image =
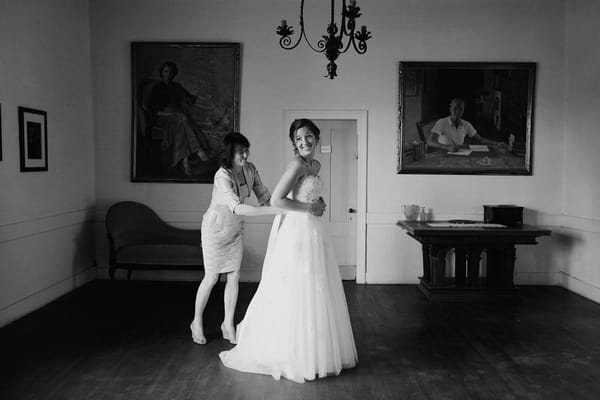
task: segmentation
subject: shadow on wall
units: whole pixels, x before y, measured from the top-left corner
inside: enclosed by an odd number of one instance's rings
[[[111,205],[120,201],[137,200],[129,198],[119,198],[117,199],[109,199],[97,202],[95,209],[95,214],[93,226],[93,230],[95,234],[95,240],[96,240],[94,249],[95,255],[94,261],[97,271],[98,279],[108,279],[108,261],[109,245],[105,223],[106,212],[110,207]]]
[[[579,256],[577,249],[582,247],[585,242],[583,235],[577,233],[577,231],[567,231],[562,229],[554,234],[553,235],[553,240],[556,244],[557,248],[561,249],[562,259],[559,271],[573,277],[573,266]]]
[[[94,256],[94,209],[90,208],[86,212],[83,223],[80,225],[79,232],[74,235],[73,240],[73,244],[74,248],[72,264],[72,275],[74,278],[72,282],[73,290],[77,285],[77,275],[91,268],[97,269],[96,262]]]
[[[546,271],[552,274],[562,273],[571,274],[572,259],[575,249],[584,242],[583,238],[574,231],[566,231],[561,225],[544,226],[544,217],[536,210],[528,208],[524,210],[524,223],[538,226],[552,230],[551,237],[538,237],[538,245],[534,246],[527,246],[532,254],[530,260],[533,271]],[[553,283],[560,286],[560,280]]]

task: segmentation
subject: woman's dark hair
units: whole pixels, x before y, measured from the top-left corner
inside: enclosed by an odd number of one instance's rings
[[[249,148],[250,144],[248,140],[245,136],[238,132],[232,132],[225,135],[222,141],[222,152],[220,160],[220,165],[225,168],[231,169],[233,164],[233,160],[235,156],[236,149],[236,145],[245,148]]]
[[[297,119],[293,121],[290,127],[289,133],[289,137],[292,143],[293,147],[294,153],[297,153],[297,149],[295,143],[295,136],[298,129],[304,128],[308,128],[315,136],[318,142],[320,139],[320,129],[316,126],[312,120],[303,118],[304,119]]]
[[[162,77],[162,72],[165,67],[170,67],[170,68],[172,72],[172,78],[174,78],[178,73],[178,68],[175,62],[171,61],[167,61],[163,63],[162,63],[159,68],[159,77],[163,78]]]

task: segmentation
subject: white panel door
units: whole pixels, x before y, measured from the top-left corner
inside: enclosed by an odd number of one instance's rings
[[[356,231],[357,187],[357,143],[356,120],[316,120],[314,121],[321,131],[320,147],[315,157],[321,162],[320,176],[323,183],[323,196],[327,204],[327,211],[323,218],[334,244],[337,259],[344,279],[355,279],[356,273]]]

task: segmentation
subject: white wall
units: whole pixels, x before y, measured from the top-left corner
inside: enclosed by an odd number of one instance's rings
[[[96,272],[93,266],[93,205],[94,201],[93,144],[88,3],[80,0],[40,0],[4,1],[0,3],[0,102],[2,106],[2,137],[3,159],[0,163],[0,326],[29,312],[71,290],[77,285],[95,278]],[[46,111],[48,131],[48,172],[20,172],[17,106],[24,106]]]
[[[252,157],[268,186],[273,187],[289,154],[271,152],[285,147],[284,111],[288,109],[368,110],[367,282],[416,282],[421,262],[419,245],[394,225],[402,217],[401,204],[415,203],[433,207],[436,217],[482,217],[482,204],[509,202],[526,206],[526,221],[548,226],[559,226],[562,207],[562,181],[560,173],[563,167],[565,10],[563,0],[455,0],[375,0],[359,2],[363,12],[360,23],[368,25],[374,35],[366,55],[347,53],[340,57],[337,80],[324,79],[326,58],[302,45],[290,53],[279,48],[275,28],[284,17],[297,28],[299,1],[238,0],[172,1],[147,0],[143,1],[91,0],[96,146],[96,248],[101,267],[107,265],[103,221],[105,210],[112,202],[124,199],[139,200],[148,204],[168,221],[183,226],[199,226],[202,213],[209,204],[211,185],[130,183],[129,178],[131,144],[130,41],[242,41],[241,130],[252,142]],[[396,138],[398,94],[398,61],[532,61],[538,63],[534,123],[535,147],[533,176],[448,176],[396,174]],[[517,282],[556,283],[563,254],[554,237],[541,239],[541,245],[518,249]],[[253,255],[244,261],[243,270],[260,270],[269,220],[248,225],[247,253]],[[321,35],[329,14],[328,6],[320,1],[306,1],[308,35],[314,39]]]
[[[566,38],[565,111],[564,216],[564,230],[561,241],[568,250],[565,267],[562,271],[562,282],[568,288],[594,300],[600,302],[600,270],[597,263],[600,258],[600,131],[600,114],[600,51],[597,44],[600,36],[600,27],[597,20],[600,13],[600,3],[592,0],[568,0],[566,4]]]
[[[377,18],[383,40],[380,44],[387,54],[370,59],[380,77],[377,82],[380,95],[372,100],[369,117],[369,153],[378,156],[369,158],[369,177],[367,269],[370,282],[415,282],[421,270],[420,250],[416,243],[394,226],[395,221],[402,218],[400,205],[410,203],[432,206],[436,218],[482,218],[482,204],[512,203],[526,207],[526,221],[546,225],[558,225],[561,206],[561,179],[557,173],[562,166],[563,72],[564,15],[561,1],[487,1],[423,1],[399,2],[394,12],[381,2],[374,2],[379,5]],[[537,82],[535,95],[533,176],[473,176],[395,175],[394,108],[397,90],[395,85],[386,86],[386,81],[393,79],[397,60],[488,61],[537,61]],[[553,283],[556,279],[557,266],[549,254],[556,247],[548,245],[553,239],[541,239],[542,246],[519,248],[516,268],[517,282]]]

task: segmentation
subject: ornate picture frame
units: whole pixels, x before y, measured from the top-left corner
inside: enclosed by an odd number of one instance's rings
[[[220,145],[222,137],[229,132],[239,130],[240,69],[241,43],[149,42],[131,42],[132,93],[132,137],[131,182],[183,182],[212,183],[214,175],[219,166]]]
[[[502,175],[532,175],[533,137],[533,119],[536,65],[532,62],[399,62],[398,146],[397,157],[397,174],[479,174]],[[453,101],[464,109],[460,117],[451,119],[450,108]]]

